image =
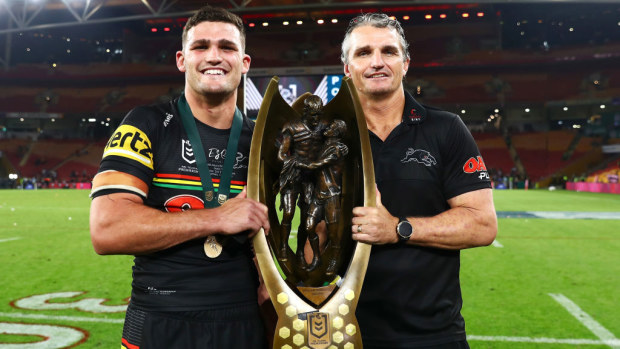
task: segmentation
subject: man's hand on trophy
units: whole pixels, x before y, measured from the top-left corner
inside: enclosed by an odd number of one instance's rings
[[[377,245],[390,244],[399,242],[395,230],[398,223],[398,218],[391,215],[387,209],[383,205],[381,201],[381,196],[379,191],[376,187],[376,207],[356,207],[353,209],[352,230],[352,238],[357,241]]]
[[[227,200],[222,206],[212,209],[216,215],[215,219],[216,221],[215,225],[222,228],[220,233],[226,235],[232,235],[247,231],[250,238],[254,236],[262,227],[267,235],[270,230],[270,225],[267,212],[268,212],[267,206],[255,200],[247,198],[246,188],[244,188],[241,193],[234,198]],[[212,221],[208,224],[214,224]]]

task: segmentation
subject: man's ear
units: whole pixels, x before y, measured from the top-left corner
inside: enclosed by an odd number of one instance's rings
[[[177,51],[176,54],[176,63],[177,67],[180,72],[186,72],[184,60],[184,56],[182,51]]]
[[[404,63],[403,67],[404,73],[403,71],[403,76],[407,76],[406,75],[408,71],[410,62],[410,58],[408,58]]]
[[[245,54],[244,55],[242,59],[242,64],[243,66],[242,73],[245,74],[249,71],[251,61],[251,57],[249,55]]]
[[[349,77],[350,79],[351,75],[351,74],[349,70],[348,64],[344,64],[344,68],[343,66],[345,76]]]

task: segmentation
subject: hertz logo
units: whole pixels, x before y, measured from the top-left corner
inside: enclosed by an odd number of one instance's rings
[[[133,126],[129,125],[121,125],[115,132],[106,145],[104,150],[103,159],[111,155],[123,157],[140,162],[142,164],[150,169],[153,169],[152,150],[150,141],[144,132]]]

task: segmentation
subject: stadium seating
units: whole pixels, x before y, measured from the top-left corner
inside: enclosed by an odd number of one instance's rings
[[[511,157],[504,139],[499,134],[483,133],[472,133],[485,162],[487,169],[496,171],[500,170],[504,173],[508,174],[515,165]]]
[[[2,139],[0,143],[0,148],[7,157],[12,166],[21,177],[36,177],[41,179],[45,177],[55,178],[59,181],[65,181],[90,180],[97,170],[103,149],[103,143],[90,143],[84,140],[46,140],[34,141],[18,139]]]
[[[534,181],[544,177],[552,175],[557,171],[566,166],[572,161],[592,150],[592,139],[587,137],[580,140],[570,158],[564,160],[564,154],[568,150],[572,140],[576,135],[576,131],[569,131],[562,130],[558,131],[553,131],[533,133],[523,133],[512,136],[512,143],[515,147],[529,177]]]

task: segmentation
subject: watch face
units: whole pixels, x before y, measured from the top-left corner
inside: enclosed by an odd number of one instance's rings
[[[402,240],[408,240],[410,237],[412,233],[412,227],[409,221],[404,220],[399,223],[397,229],[400,236]]]

